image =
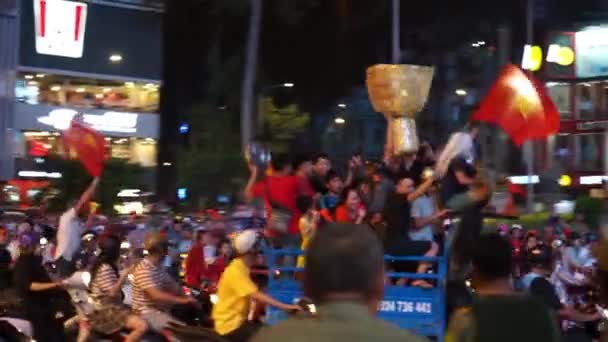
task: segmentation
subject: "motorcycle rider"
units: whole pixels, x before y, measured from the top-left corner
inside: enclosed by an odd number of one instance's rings
[[[228,340],[234,342],[246,341],[254,335],[261,326],[259,324],[247,321],[251,299],[284,310],[299,310],[299,306],[286,304],[278,301],[260,291],[250,277],[250,268],[255,265],[259,249],[258,236],[256,232],[251,230],[245,230],[236,237],[233,244],[237,256],[226,268],[219,281],[217,291],[218,301],[214,307],[212,313],[216,332]]]
[[[132,307],[134,312],[140,315],[148,324],[151,330],[161,333],[170,323],[183,324],[171,316],[169,312],[170,307],[174,305],[185,304],[197,305],[196,299],[184,296],[181,293],[180,287],[162,267],[163,260],[168,253],[169,244],[166,238],[161,234],[157,232],[151,232],[144,238],[144,247],[147,254],[144,258],[135,268],[133,275],[132,291],[133,301]]]
[[[17,294],[22,301],[27,320],[31,322],[34,330],[34,339],[38,341],[49,341],[48,337],[53,335],[56,341],[66,341],[63,327],[63,323],[58,319],[59,304],[57,301],[62,299],[66,294],[61,291],[62,283],[59,281],[52,281],[48,274],[42,265],[42,257],[37,252],[40,236],[35,231],[27,231],[20,234],[18,238],[20,253],[18,258],[15,263],[13,271],[13,284]]]
[[[132,314],[129,309],[122,305],[121,290],[131,269],[126,269],[120,275],[118,271],[118,261],[120,257],[120,248],[121,240],[117,237],[111,235],[102,237],[98,244],[100,252],[91,270],[91,276],[90,291],[96,303],[94,311],[87,317],[93,331],[108,335],[115,333],[123,329],[127,329],[131,332],[123,341],[128,342],[139,341],[144,334],[148,330],[146,323],[138,316]],[[78,341],[85,341],[84,337]]]

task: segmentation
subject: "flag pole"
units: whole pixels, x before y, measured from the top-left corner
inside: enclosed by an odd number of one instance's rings
[[[399,64],[400,56],[400,0],[392,0],[392,64]]]
[[[534,209],[534,185],[532,182],[532,177],[534,173],[534,146],[532,140],[526,140],[524,147],[524,159],[526,164],[527,174],[527,188],[526,205],[528,213],[533,213]],[[527,0],[526,7],[526,40],[527,44],[532,45],[534,37],[533,25],[534,23],[534,0]]]

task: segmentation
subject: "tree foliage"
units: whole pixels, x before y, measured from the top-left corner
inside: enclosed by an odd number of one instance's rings
[[[205,103],[201,103],[194,106],[189,113],[191,120],[191,134],[188,147],[180,150],[178,169],[178,183],[180,187],[186,187],[190,194],[190,204],[194,206],[201,205],[201,201],[214,199],[219,193],[235,193],[243,183],[244,172],[246,168],[241,152],[238,125],[236,121],[239,116],[229,109],[223,110]]]
[[[308,127],[310,120],[310,114],[306,112],[301,111],[297,104],[291,104],[281,108],[277,107],[272,98],[268,97],[263,99],[260,108],[264,124],[264,129],[262,139],[270,146],[273,153],[287,153],[291,142],[298,134],[304,132]]]

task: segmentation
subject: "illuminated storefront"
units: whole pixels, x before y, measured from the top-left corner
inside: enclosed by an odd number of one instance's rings
[[[608,26],[584,27],[577,32],[557,32],[549,36],[548,45],[557,46],[561,49],[574,51],[574,60],[570,63],[545,63],[543,71],[546,88],[559,110],[561,118],[560,133],[548,141],[548,163],[559,163],[562,168],[569,172],[586,178],[581,180],[580,185],[601,185],[602,174],[608,174]]]
[[[40,181],[60,177],[62,172],[45,168],[44,158],[63,152],[60,135],[77,113],[83,114],[84,121],[105,135],[107,156],[142,165],[151,175],[155,172],[160,120],[158,113],[161,81],[162,21],[162,3],[155,0],[98,0],[78,1],[56,0],[22,0],[8,13],[0,13],[0,21],[8,21],[2,26],[14,28],[1,32],[12,36],[0,35],[0,140],[5,141],[0,152],[0,180],[12,179]],[[12,64],[3,64],[9,51],[16,51]]]

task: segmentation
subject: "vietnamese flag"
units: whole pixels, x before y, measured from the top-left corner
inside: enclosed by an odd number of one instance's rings
[[[558,132],[560,121],[558,110],[539,82],[516,66],[509,64],[504,67],[495,83],[487,96],[482,102],[479,109],[472,115],[471,120],[495,123],[507,133],[517,146],[521,146],[526,140],[541,139]]]
[[[92,176],[97,177],[101,176],[104,167],[105,151],[105,142],[104,138],[101,134],[85,124],[76,116],[72,121],[70,127],[63,132],[64,147],[69,154],[73,154],[78,158],[85,168]]]

